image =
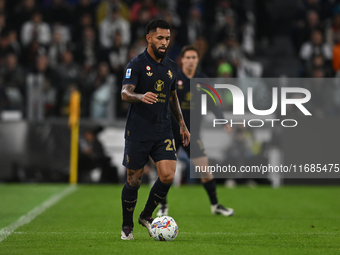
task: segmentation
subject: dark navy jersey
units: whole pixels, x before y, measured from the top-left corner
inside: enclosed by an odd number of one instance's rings
[[[178,74],[177,87],[177,93],[184,120],[190,132],[191,136],[195,138],[199,136],[202,117],[201,112],[201,94],[205,92],[196,87],[200,85],[193,85],[190,88],[190,79],[184,74],[182,70],[179,70]],[[207,101],[208,109],[211,109],[215,115],[219,119],[224,119],[223,114],[220,108],[215,106],[214,102],[208,96]],[[174,135],[178,135],[179,131],[179,126],[174,118],[172,118],[172,123],[173,131]],[[199,72],[196,72],[193,78],[207,78],[207,76]],[[192,126],[190,126],[190,115],[192,115],[191,124],[195,124]]]
[[[135,86],[134,93],[144,94],[147,92],[154,92],[158,97],[158,102],[153,104],[139,103],[131,103],[128,110],[126,127],[125,132],[125,139],[132,141],[154,141],[164,139],[168,139],[172,137],[171,120],[170,103],[169,105],[170,92],[176,89],[177,73],[178,68],[175,62],[166,57],[159,63],[154,60],[148,53],[146,49],[145,51],[137,56],[129,62],[126,68],[125,78],[123,80],[122,85],[131,84]]]

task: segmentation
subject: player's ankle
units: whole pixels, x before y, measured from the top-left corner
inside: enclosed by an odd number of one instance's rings
[[[123,220],[122,228],[123,227],[125,226],[133,228],[134,226],[134,225],[133,221]]]
[[[141,215],[140,213],[141,218],[148,218],[152,217],[152,212],[148,210],[145,208],[141,213]]]

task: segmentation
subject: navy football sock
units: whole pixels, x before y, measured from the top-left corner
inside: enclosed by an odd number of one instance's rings
[[[138,191],[139,187],[136,188],[131,186],[126,182],[123,188],[121,198],[122,202],[123,216],[123,226],[132,226],[133,228],[133,215],[134,211],[137,201]]]
[[[161,205],[166,205],[167,203],[167,197],[166,197],[161,201]]]
[[[216,183],[214,179],[211,180],[205,183],[203,183],[203,185],[208,194],[210,201],[211,205],[214,205],[218,203],[216,189]]]
[[[171,184],[166,184],[160,181],[160,179],[158,178],[150,191],[149,197],[146,204],[141,216],[144,218],[151,217],[153,212],[157,206],[161,203],[162,200],[164,200],[171,186]]]

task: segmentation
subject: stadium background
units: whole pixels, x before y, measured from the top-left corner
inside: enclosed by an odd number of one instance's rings
[[[67,125],[70,94],[75,88],[81,92],[81,117],[80,150],[84,152],[82,164],[80,176],[80,182],[95,182],[101,174],[96,169],[116,170],[121,183],[124,178],[124,170],[121,164],[124,143],[123,132],[128,105],[120,100],[121,83],[127,62],[146,48],[144,29],[149,20],[156,17],[162,17],[173,25],[168,55],[180,65],[179,54],[182,46],[192,44],[198,47],[201,59],[200,70],[212,77],[278,77],[324,78],[336,77],[340,66],[340,5],[337,1],[315,0],[293,1],[274,0],[242,1],[223,0],[133,1],[105,0],[101,1],[73,0],[0,0],[0,142],[0,182],[64,182],[68,180],[69,162],[69,129]],[[225,148],[235,149],[229,153],[237,153],[233,138],[241,137],[242,141],[236,141],[243,154],[258,156],[265,145],[266,133],[242,129],[230,136]],[[329,95],[339,94],[339,89],[327,90],[315,88],[318,99],[313,106],[313,113],[327,123],[328,119],[338,118],[340,110],[339,99],[330,100]],[[99,135],[95,146],[101,156],[100,163],[89,160],[86,156],[85,149],[93,136]],[[294,140],[300,137],[289,136],[285,137],[274,133],[269,145],[277,147],[279,155],[292,149],[279,143],[284,138]],[[330,141],[336,138],[337,132],[336,128],[327,134]],[[337,183],[337,180],[314,180],[313,183]],[[109,174],[103,182],[117,181],[116,177]],[[314,127],[316,133],[325,132],[321,126]],[[194,181],[184,177],[176,183]],[[228,114],[231,104],[222,109]],[[266,180],[255,181],[259,183],[270,183]],[[311,183],[310,179],[296,182]],[[185,162],[180,166],[185,169]]]

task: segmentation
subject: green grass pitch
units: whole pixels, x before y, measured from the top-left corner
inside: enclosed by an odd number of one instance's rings
[[[231,217],[215,216],[211,214],[208,198],[202,186],[185,186],[178,188],[171,188],[168,199],[170,208],[169,214],[178,222],[179,234],[174,242],[158,242],[149,237],[146,230],[137,223],[137,218],[146,201],[150,187],[142,186],[139,191],[139,197],[135,212],[134,241],[120,241],[121,221],[122,217],[120,199],[122,186],[107,185],[97,186],[79,185],[75,191],[63,198],[29,223],[19,227],[0,243],[0,254],[141,254],[279,254],[340,254],[340,191],[339,187],[284,187],[276,189],[269,187],[259,187],[254,189],[246,187],[238,187],[234,189],[227,189],[218,185],[218,199],[224,205],[235,209],[235,215]],[[63,191],[68,185],[7,185],[0,185],[0,234],[7,227],[54,195]]]

